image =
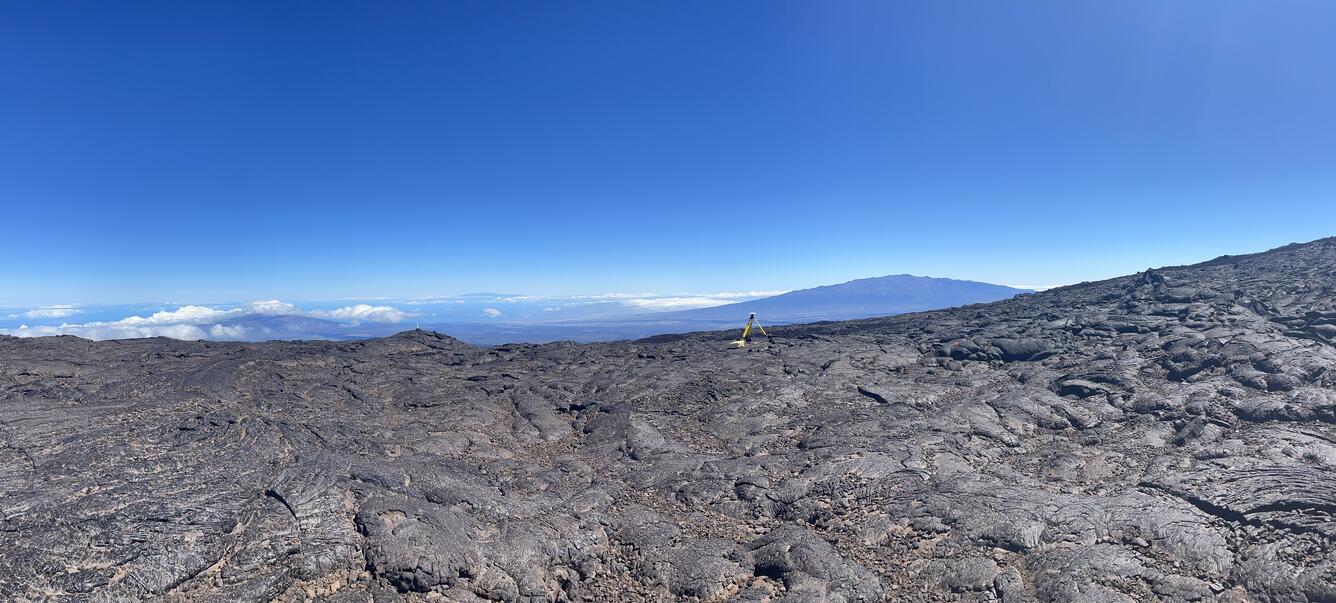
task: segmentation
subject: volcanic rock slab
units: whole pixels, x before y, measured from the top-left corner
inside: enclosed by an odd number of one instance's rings
[[[694,334],[606,344],[474,347],[421,330],[368,341],[233,344],[147,339],[96,343],[75,338],[0,339],[0,600],[119,601],[483,601],[1323,601],[1336,598],[1336,243],[1328,240],[1069,287],[996,303],[881,319],[776,328],[771,339],[738,351],[725,349],[732,334]]]

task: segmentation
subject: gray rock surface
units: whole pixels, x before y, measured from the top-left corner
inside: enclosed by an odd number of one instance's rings
[[[1187,267],[1168,268],[976,306],[880,319],[786,327],[745,350],[724,349],[732,334],[704,333],[607,344],[475,347],[420,330],[367,341],[231,344],[150,339],[96,343],[69,337],[24,340],[0,337],[0,600],[428,601],[1334,601],[1336,589],[1336,241],[1325,240]]]

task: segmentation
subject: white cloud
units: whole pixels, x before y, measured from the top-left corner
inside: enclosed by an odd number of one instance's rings
[[[330,310],[318,310],[308,313],[312,316],[342,320],[397,323],[407,318],[409,314],[391,306],[372,306],[368,304],[355,304],[357,305]]]
[[[502,316],[502,312],[498,309],[489,307],[482,310],[482,313],[488,317],[492,318],[496,318]]]
[[[637,310],[649,311],[698,308],[720,305],[736,301],[749,300],[781,294],[787,291],[728,291],[724,292],[669,294],[618,292],[596,294],[563,296],[529,295],[509,295],[486,299],[454,297],[421,298],[399,302],[406,305],[440,304],[447,303],[463,304],[472,302],[519,303],[538,302],[542,301],[552,305],[542,308],[547,311],[563,306],[573,306],[605,304],[615,304]],[[489,316],[495,317],[489,312],[484,312]]]
[[[449,297],[434,297],[430,298],[423,298],[404,300],[395,300],[395,303],[406,305],[425,305],[451,303],[463,303],[463,300],[459,300]]]
[[[130,316],[115,322],[126,325],[159,325],[176,323],[197,324],[215,321],[242,314],[241,309],[221,310],[204,306],[186,305],[172,311],[159,311],[147,317],[137,316]],[[102,323],[89,323],[93,324],[104,324]]]
[[[612,300],[634,298],[653,296],[655,294],[649,293],[605,293],[601,294],[580,296],[572,296],[571,299],[587,299],[608,300]]]
[[[659,297],[657,298],[627,299],[623,303],[634,308],[660,310],[702,308],[726,304],[729,301],[706,297]]]
[[[232,340],[245,339],[253,333],[243,325],[227,325],[220,322],[250,314],[311,316],[353,322],[363,321],[396,323],[411,315],[393,307],[358,304],[332,310],[304,311],[293,304],[276,300],[262,300],[248,303],[240,307],[224,309],[193,305],[185,305],[172,310],[159,311],[147,316],[130,316],[114,321],[75,324],[63,323],[58,326],[36,326],[22,325],[16,329],[0,329],[0,334],[28,337],[60,335],[73,335],[95,340],[135,338],[160,336],[186,340],[215,339]]]
[[[786,290],[772,290],[770,291],[754,291],[732,292],[723,292],[708,294],[705,296],[723,299],[732,299],[736,300],[751,299],[780,295],[789,292]]]
[[[750,291],[748,292],[726,292],[672,296],[649,296],[619,300],[624,304],[633,308],[649,310],[675,310],[700,308],[717,306],[739,301],[761,298],[781,294],[785,291]]]
[[[278,300],[266,300],[262,301],[252,301],[244,307],[249,313],[269,315],[280,315],[295,314],[300,313],[296,305]]]
[[[186,324],[162,325],[135,325],[116,323],[95,323],[82,324],[63,324],[59,326],[44,326],[30,327],[24,324],[17,329],[4,330],[5,334],[21,337],[33,337],[59,335],[72,335],[95,340],[122,339],[152,337],[166,337],[185,340],[198,340],[207,338],[206,332],[198,326]]]
[[[24,312],[7,315],[6,318],[10,319],[27,318],[32,319],[55,318],[63,318],[77,314],[81,311],[76,305],[54,305],[44,307],[31,309]]]
[[[17,329],[0,329],[0,333],[22,337],[61,335],[73,335],[95,340],[139,338],[160,336],[186,340],[209,339],[209,332],[198,325],[238,316],[246,311],[239,309],[222,310],[203,306],[185,305],[174,310],[157,312],[147,316],[129,316],[116,321],[75,324],[63,323],[58,326],[34,326],[22,325]],[[228,329],[215,324],[227,338],[237,338],[228,334]]]

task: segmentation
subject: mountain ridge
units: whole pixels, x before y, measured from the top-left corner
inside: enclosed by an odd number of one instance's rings
[[[652,319],[690,319],[735,320],[740,316],[744,319],[749,312],[756,312],[760,318],[772,323],[826,320],[842,320],[929,310],[998,300],[1033,291],[1001,285],[968,280],[898,274],[856,279],[847,282],[792,291],[760,299],[703,308],[653,314],[645,317]]]

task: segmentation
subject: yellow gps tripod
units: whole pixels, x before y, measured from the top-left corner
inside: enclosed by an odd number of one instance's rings
[[[757,330],[768,338],[768,334],[756,319],[756,313],[750,313],[748,320],[742,332],[741,339],[731,342],[730,348],[741,348],[746,346],[751,341],[751,331],[754,325]]]

